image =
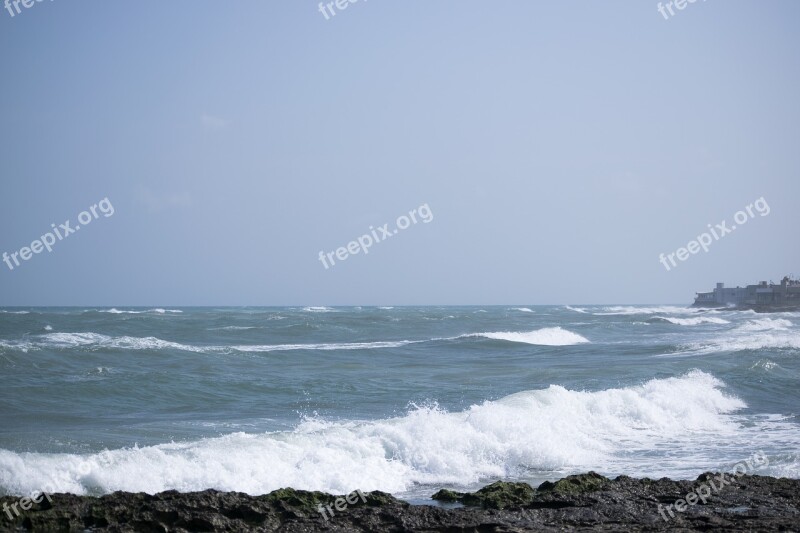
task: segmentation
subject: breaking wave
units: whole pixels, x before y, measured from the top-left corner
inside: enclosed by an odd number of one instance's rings
[[[637,306],[612,306],[601,308],[603,312],[595,312],[592,314],[599,316],[625,315],[648,314],[695,314],[699,310],[685,307],[667,306],[641,307]]]
[[[180,310],[157,308],[142,311],[130,310],[119,310],[115,308],[110,309],[103,309],[96,311],[101,313],[120,314],[138,314],[153,313],[157,314],[176,313],[184,313]]]
[[[690,348],[701,353],[726,352],[733,352],[754,350],[775,349],[796,350],[800,349],[800,335],[796,333],[762,333],[739,338],[721,339],[713,343],[707,344],[692,344]]]
[[[241,352],[262,352],[281,351],[304,350],[360,350],[369,349],[392,348],[404,346],[422,341],[412,341],[404,340],[402,341],[366,342],[356,343],[331,343],[309,344],[260,345],[242,345],[232,346],[231,349]]]
[[[589,340],[580,335],[560,327],[552,327],[526,332],[490,332],[462,335],[461,338],[470,337],[481,337],[489,339],[537,345],[554,346],[564,346],[590,342]]]
[[[658,316],[651,319],[653,321],[660,321],[667,322],[678,325],[683,325],[688,326],[704,324],[730,324],[730,321],[716,317],[703,316],[699,317],[687,318],[665,317],[658,317]]]
[[[495,401],[487,401],[453,413],[434,405],[414,407],[401,417],[366,421],[330,421],[306,418],[292,431],[258,434],[235,433],[196,441],[117,449],[82,455],[0,451],[0,491],[22,494],[40,490],[84,494],[108,493],[119,490],[154,493],[166,490],[193,491],[208,489],[262,494],[284,487],[344,494],[355,488],[401,493],[419,485],[463,485],[497,479],[516,479],[532,470],[572,472],[596,468],[660,475],[681,475],[689,454],[700,454],[720,441],[735,447],[765,431],[763,425],[744,425],[732,414],[747,406],[741,400],[723,393],[724,384],[709,374],[696,370],[680,377],[650,380],[641,385],[590,392],[572,391],[558,385],[517,393]],[[665,459],[642,466],[631,454],[636,451],[659,452]],[[798,443],[796,428],[786,442]]]
[[[698,342],[688,345],[689,352],[702,353],[731,352],[768,349],[779,350],[800,350],[800,330],[793,327],[793,323],[787,319],[762,318],[746,321],[747,322],[709,341]]]
[[[762,318],[760,319],[750,320],[745,324],[738,326],[737,331],[749,332],[760,331],[785,331],[791,328],[794,324],[790,321],[785,319]]]
[[[565,346],[591,342],[577,333],[557,327],[551,327],[527,332],[487,332],[466,334],[455,337],[415,340],[346,342],[328,342],[285,344],[241,345],[196,345],[164,340],[154,337],[111,336],[92,332],[67,333],[62,332],[31,336],[19,341],[0,340],[0,347],[24,352],[41,349],[60,349],[81,348],[90,350],[96,349],[145,350],[174,350],[201,353],[264,353],[278,351],[309,350],[361,350],[391,348],[434,341],[449,341],[468,338],[482,338],[494,340],[548,346]],[[250,327],[228,326],[218,329],[237,330],[251,329]]]
[[[65,349],[78,347],[133,350],[153,350],[170,349],[182,351],[201,353],[262,352],[301,350],[354,350],[392,348],[425,341],[395,341],[293,344],[258,345],[207,346],[184,344],[151,337],[132,337],[128,336],[114,337],[91,332],[85,333],[52,333],[35,337],[33,341],[29,340],[17,342],[0,341],[0,347],[15,349],[26,352],[32,349],[52,348],[57,349]]]

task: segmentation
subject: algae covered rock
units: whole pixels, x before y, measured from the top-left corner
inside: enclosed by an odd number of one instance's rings
[[[534,489],[526,483],[508,482],[499,481],[487,486],[474,493],[462,493],[446,489],[442,489],[432,496],[434,500],[451,503],[460,502],[467,506],[480,507],[486,509],[502,509],[512,507],[521,507],[531,503],[535,493]]]
[[[330,504],[334,502],[337,497],[318,491],[309,491],[297,490],[290,488],[282,488],[269,493],[265,498],[269,503],[294,509],[308,515],[318,512],[318,506]]]
[[[447,503],[453,503],[460,502],[465,495],[465,493],[453,491],[448,489],[441,489],[431,496],[431,499],[442,502]]]
[[[547,481],[541,484],[537,490],[541,492],[552,492],[566,495],[575,494],[580,494],[597,490],[610,482],[610,479],[594,472],[590,472],[586,474],[572,475],[557,481],[554,483]]]

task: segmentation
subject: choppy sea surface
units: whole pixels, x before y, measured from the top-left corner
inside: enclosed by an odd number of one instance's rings
[[[217,489],[260,494],[284,487],[341,493],[379,489],[409,499],[429,497],[438,488],[474,489],[498,479],[539,482],[590,469],[611,476],[693,478],[703,471],[728,469],[761,450],[770,462],[754,472],[800,478],[800,313],[759,314],[727,310],[696,310],[677,305],[632,306],[589,306],[198,308],[4,308],[0,318],[0,494],[25,494],[36,491],[100,494],[119,490],[148,492]]]

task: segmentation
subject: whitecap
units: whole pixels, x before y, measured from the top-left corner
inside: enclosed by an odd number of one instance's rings
[[[673,324],[680,325],[689,326],[705,324],[730,324],[730,321],[716,317],[705,316],[688,318],[664,317],[657,316],[652,318],[655,320],[659,320],[669,322]]]
[[[611,306],[602,308],[603,312],[595,312],[594,315],[602,316],[625,315],[648,314],[694,314],[699,311],[693,308],[670,306]]]
[[[435,404],[412,407],[404,416],[370,421],[306,419],[291,431],[261,434],[236,433],[194,441],[109,450],[85,455],[0,451],[0,489],[16,495],[38,490],[87,494],[97,489],[104,494],[119,490],[154,494],[166,490],[199,491],[211,488],[223,491],[240,491],[257,496],[284,487],[344,494],[357,487],[365,491],[380,490],[396,494],[422,486],[465,485],[517,477],[531,470],[572,472],[599,469],[659,477],[664,474],[683,478],[704,471],[703,454],[727,445],[730,455],[743,458],[744,450],[778,436],[788,446],[796,448],[800,439],[796,425],[772,420],[745,425],[732,415],[747,404],[723,392],[724,384],[709,374],[695,370],[681,377],[651,380],[643,384],[591,392],[571,390],[555,385],[476,404],[463,411],[449,412]],[[643,462],[642,457],[655,455],[660,458]]]
[[[532,331],[524,332],[488,332],[463,335],[458,338],[475,337],[480,337],[489,339],[537,345],[554,346],[561,346],[574,345],[584,343],[589,343],[590,341],[581,335],[559,327],[551,327]]]

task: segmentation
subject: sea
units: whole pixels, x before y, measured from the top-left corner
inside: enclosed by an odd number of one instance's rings
[[[759,314],[728,309],[700,310],[680,305],[524,306],[442,307],[0,308],[0,494],[25,495],[40,491],[95,495],[119,491],[145,492],[218,490],[262,494],[284,487],[346,494],[356,489],[385,491],[413,502],[426,502],[437,489],[474,490],[499,479],[536,484],[589,470],[608,476],[691,479],[706,471],[728,471],[759,453],[769,460],[748,466],[748,473],[800,478],[800,313]]]

